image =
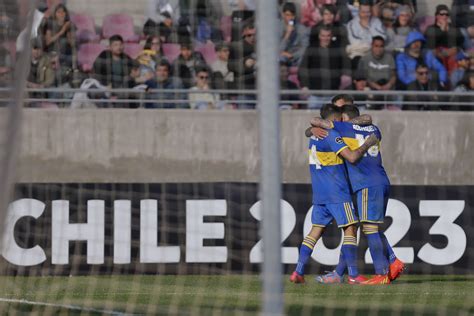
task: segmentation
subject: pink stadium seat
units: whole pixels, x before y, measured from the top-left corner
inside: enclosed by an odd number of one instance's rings
[[[435,20],[435,17],[433,16],[421,16],[423,17],[418,17],[415,21],[416,25],[417,25],[420,32],[424,34],[426,30],[429,26],[434,24]]]
[[[121,35],[125,42],[132,42],[139,43],[140,38],[136,33],[135,35],[133,20],[131,16],[127,14],[112,14],[104,17],[103,21],[102,30],[102,34],[103,38],[107,39],[114,35]]]
[[[200,52],[203,56],[205,60],[208,65],[212,64],[217,58],[216,52],[214,43],[210,42],[207,43],[196,47],[195,46],[195,51]]]
[[[171,63],[179,56],[180,52],[180,45],[178,44],[169,43],[165,43],[163,44],[162,45],[163,53],[164,55],[168,60]]]
[[[137,58],[143,49],[143,47],[141,44],[137,43],[125,43],[124,46],[124,53],[128,55],[130,58],[135,59]]]
[[[15,62],[16,58],[16,42],[12,41],[7,41],[2,44],[2,45],[10,54],[12,62]]]
[[[231,41],[232,25],[232,17],[230,16],[223,16],[220,21],[220,27],[222,34],[224,38],[224,41],[229,42]]]
[[[90,15],[84,14],[72,14],[71,19],[72,23],[76,26],[77,30],[76,32],[76,36],[79,42],[79,43],[96,42],[100,42],[100,36],[96,32],[96,28],[94,19]]]
[[[80,68],[85,72],[91,71],[95,60],[106,48],[106,46],[102,44],[98,43],[87,43],[80,45],[78,52],[78,63]]]
[[[351,87],[352,81],[352,77],[347,75],[342,75],[340,79],[340,89],[342,90],[347,89],[350,85]]]

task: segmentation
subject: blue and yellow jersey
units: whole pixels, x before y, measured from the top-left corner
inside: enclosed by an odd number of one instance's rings
[[[390,185],[390,182],[382,164],[382,159],[380,151],[380,145],[378,144],[371,147],[365,155],[355,164],[353,164],[346,162],[350,181],[353,191],[357,191],[364,188],[381,185]],[[355,150],[363,144],[365,140],[370,134],[375,133],[381,141],[381,133],[377,126],[371,125],[362,126],[346,122],[334,122],[334,129],[339,132],[343,139],[345,144],[347,144],[351,150]]]
[[[309,164],[312,183],[313,195],[313,204],[323,204],[351,202],[350,190],[343,159],[337,155],[348,146],[344,143],[340,134],[334,129],[330,129],[326,138],[321,140],[311,136],[309,143]]]

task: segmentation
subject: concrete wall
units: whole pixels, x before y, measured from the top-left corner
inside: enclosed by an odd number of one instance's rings
[[[257,182],[259,174],[258,119],[256,112],[250,111],[136,110],[47,110],[29,109],[24,112],[23,136],[17,181],[22,182],[143,182]],[[414,185],[461,185],[474,184],[474,113],[438,112],[383,112],[370,112],[383,133],[382,151],[385,166],[393,184]],[[291,183],[309,183],[307,160],[307,139],[302,134],[311,116],[318,113],[306,111],[283,111],[282,116],[282,157],[284,181]]]

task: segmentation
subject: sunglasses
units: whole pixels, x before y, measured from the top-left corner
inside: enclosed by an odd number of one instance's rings
[[[210,77],[206,76],[199,76],[198,78],[204,80],[206,80]]]
[[[417,72],[418,75],[428,75],[428,74],[427,70],[426,72],[424,71],[422,72]]]

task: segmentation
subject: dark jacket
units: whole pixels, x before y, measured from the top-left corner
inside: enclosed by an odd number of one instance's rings
[[[104,86],[110,85],[114,88],[126,88],[129,77],[132,61],[126,54],[122,53],[120,56],[120,68],[118,74],[113,66],[113,60],[112,53],[108,50],[101,53],[97,58],[94,63],[93,68],[95,78]]]

